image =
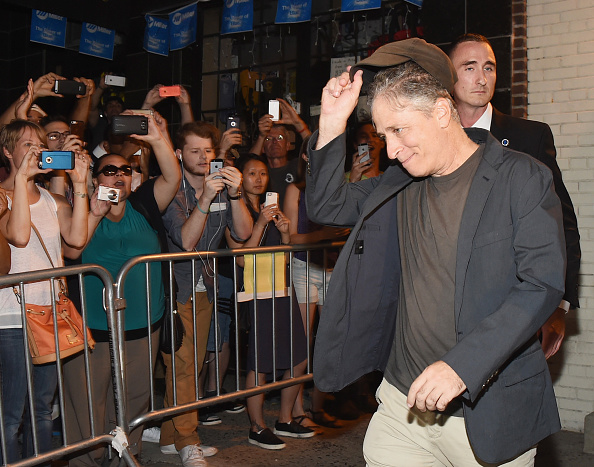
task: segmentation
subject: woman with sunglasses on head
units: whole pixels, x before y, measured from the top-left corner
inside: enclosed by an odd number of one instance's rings
[[[126,261],[139,255],[167,252],[167,244],[161,215],[176,194],[181,178],[181,173],[172,147],[167,136],[163,118],[156,114],[148,117],[148,135],[131,135],[131,137],[150,144],[163,174],[142,184],[135,192],[131,191],[132,169],[127,159],[117,154],[104,155],[95,165],[93,171],[93,183],[96,189],[91,198],[87,242],[82,253],[83,263],[94,263],[105,267],[114,278]],[[127,409],[130,420],[148,411],[150,396],[150,376],[147,370],[148,334],[152,336],[152,354],[155,360],[158,353],[160,323],[165,309],[165,286],[170,279],[159,263],[150,263],[151,323],[147,322],[147,306],[144,264],[135,266],[127,276],[125,292],[126,307],[124,311],[125,331],[126,375],[131,384],[127,385]],[[88,319],[87,323],[97,343],[90,357],[96,424],[96,432],[101,433],[113,429],[115,418],[113,407],[108,401],[113,400],[107,319],[103,304],[103,283],[96,277],[87,274],[85,278]],[[75,441],[90,437],[90,427],[85,388],[80,386],[84,379],[84,358],[80,356],[65,364],[65,375],[67,391],[66,410],[68,440]],[[69,466],[90,465],[101,465],[106,450],[101,447],[70,460]],[[140,448],[142,426],[130,433],[129,439],[131,452],[138,455]],[[110,201],[100,199],[99,191],[106,191]],[[114,189],[119,190],[119,196],[112,199]]]
[[[40,169],[38,164],[41,153],[46,147],[45,132],[37,124],[23,120],[14,120],[0,131],[0,161],[9,171],[9,176],[1,185],[6,197],[2,200],[7,204],[0,215],[0,231],[10,244],[11,264],[10,273],[14,274],[63,266],[62,241],[74,247],[82,247],[86,239],[88,214],[86,176],[89,161],[80,154],[75,159],[75,168],[68,171],[76,196],[72,208],[63,196],[53,195],[35,184],[35,176],[50,171]],[[28,408],[25,354],[20,298],[16,296],[12,287],[0,288],[0,366],[4,432],[6,447],[3,459],[4,463],[11,463],[34,454],[30,417],[26,412]],[[37,448],[40,453],[51,450],[52,436],[52,402],[57,385],[56,363],[33,365],[33,389],[32,396],[36,417]],[[50,305],[56,297],[52,297],[49,280],[25,284],[25,302],[39,305]],[[22,447],[19,442],[19,432],[21,424],[23,436]],[[33,231],[33,224],[37,228],[39,235]]]

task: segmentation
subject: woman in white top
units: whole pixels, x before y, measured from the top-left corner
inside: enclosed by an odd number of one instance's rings
[[[9,169],[9,176],[0,186],[6,191],[8,198],[8,209],[0,216],[0,231],[10,244],[11,254],[11,273],[48,269],[52,266],[37,236],[32,230],[31,222],[37,227],[54,265],[58,267],[63,265],[61,246],[62,240],[74,248],[81,248],[86,241],[88,212],[86,177],[88,169],[88,157],[78,151],[75,160],[75,169],[68,171],[74,190],[74,207],[70,206],[64,197],[52,194],[35,184],[34,177],[38,174],[50,171],[39,169],[38,163],[40,154],[45,147],[45,134],[42,128],[31,122],[16,119],[0,131],[0,162]],[[12,287],[0,289],[0,372],[2,376],[2,403],[6,437],[6,451],[3,455],[4,464],[33,455],[32,438],[29,415],[23,416],[26,407],[27,395],[25,356],[27,350],[24,346],[20,305]],[[52,401],[57,385],[56,364],[33,365],[33,399],[36,414],[38,453],[51,449],[52,426],[51,416]],[[53,299],[48,282],[44,281],[25,285],[25,298],[28,303],[50,305]],[[18,432],[22,422],[24,432],[22,451],[18,442]]]

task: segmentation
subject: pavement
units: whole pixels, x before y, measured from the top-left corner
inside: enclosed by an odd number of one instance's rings
[[[247,443],[249,426],[247,414],[228,414],[223,412],[219,414],[222,420],[222,424],[211,426],[200,426],[199,433],[203,444],[215,446],[220,450],[217,455],[207,458],[209,467],[266,467],[270,466],[305,467],[365,466],[362,454],[362,445],[365,432],[371,416],[370,414],[361,415],[357,420],[344,422],[344,427],[337,429],[323,428],[323,433],[308,439],[283,438],[287,445],[285,449],[276,451],[266,450]],[[583,433],[562,431],[542,441],[539,446],[535,467],[594,467],[594,455],[583,453]],[[160,452],[158,444],[144,442],[140,460],[143,465],[153,467],[182,466],[181,459],[176,455],[164,455]],[[279,399],[273,397],[266,400],[265,407],[265,417],[269,427],[273,427],[279,407]]]

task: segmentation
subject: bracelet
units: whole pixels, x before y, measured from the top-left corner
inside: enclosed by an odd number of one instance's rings
[[[309,128],[305,127],[303,129],[298,131],[299,133],[300,134],[307,131],[308,129]]]
[[[200,212],[206,215],[208,215],[208,211],[206,212],[202,210],[199,203],[198,202],[196,206]]]
[[[238,200],[240,199],[242,194],[241,190],[239,190],[236,196],[232,196],[228,194],[228,196],[227,196],[229,200]]]
[[[87,193],[81,192],[72,192],[73,196],[75,196],[79,197],[83,199],[87,197],[88,196]]]

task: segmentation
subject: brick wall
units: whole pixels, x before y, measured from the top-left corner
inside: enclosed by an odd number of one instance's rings
[[[594,410],[594,156],[594,32],[594,0],[526,0],[527,10],[528,92],[528,118],[546,122],[552,127],[558,152],[557,159],[576,210],[581,238],[582,260],[580,274],[580,309],[568,315],[566,340],[560,353],[550,361],[563,428],[583,432],[584,417]]]

